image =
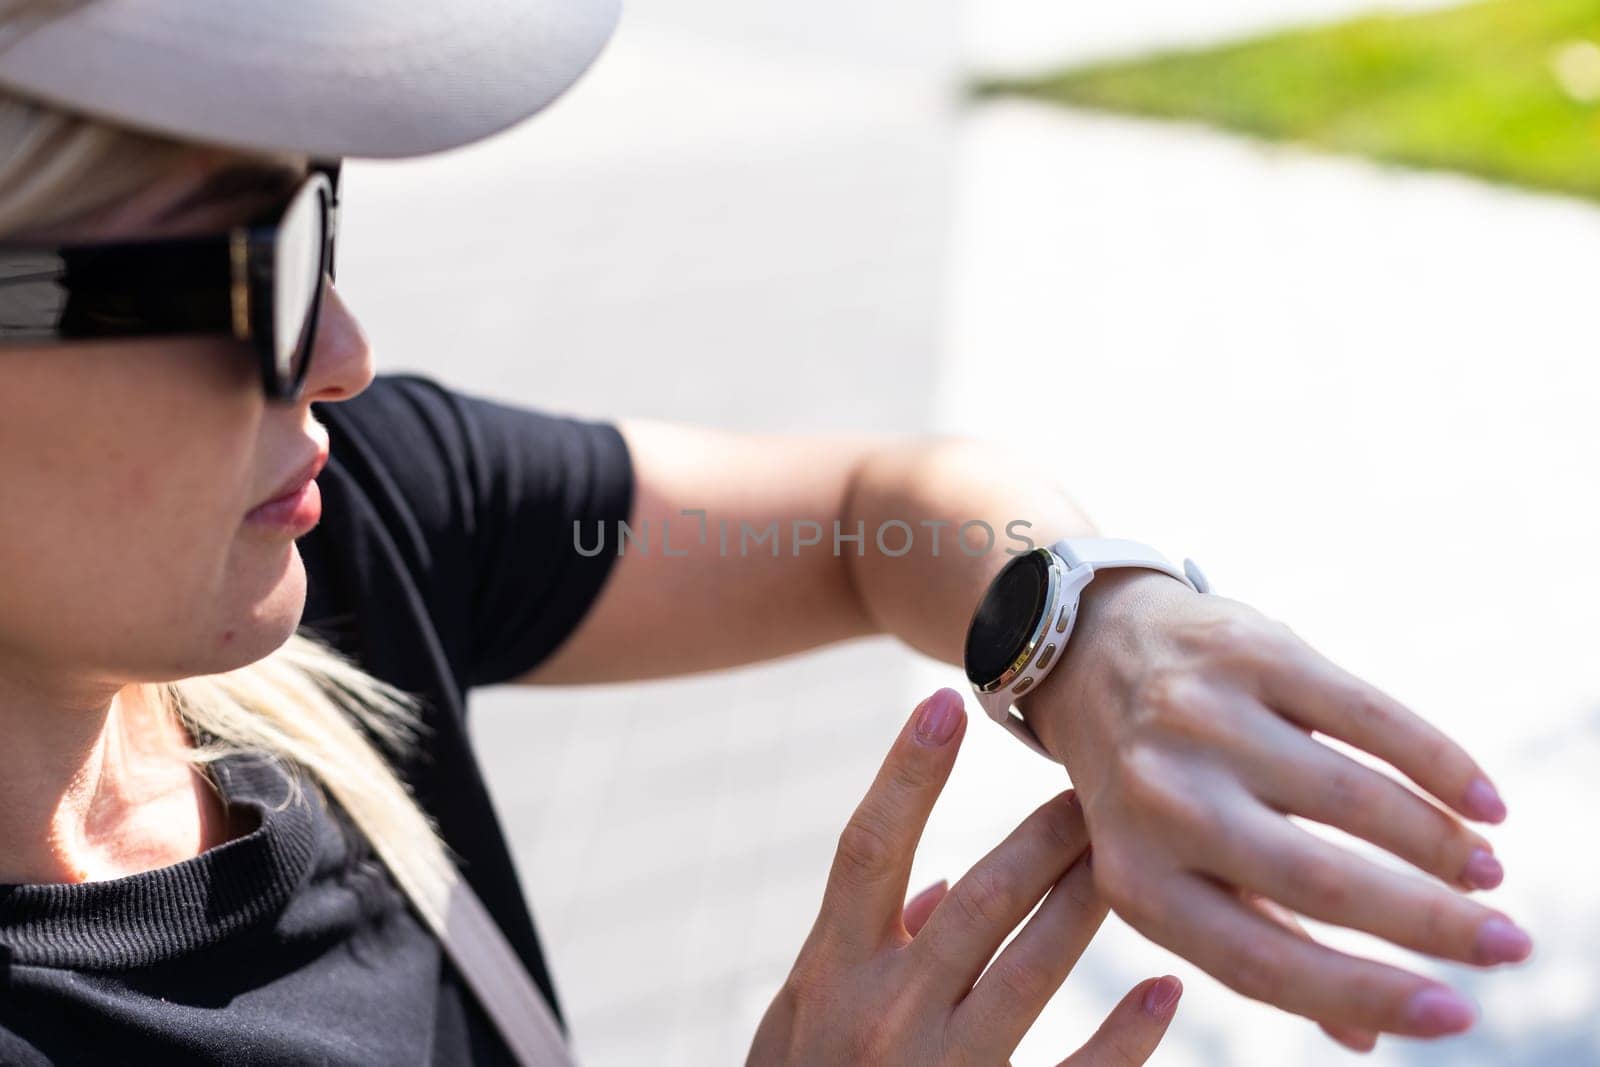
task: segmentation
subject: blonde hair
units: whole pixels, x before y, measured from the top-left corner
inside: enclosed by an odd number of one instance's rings
[[[133,693],[153,713],[180,721],[198,742],[183,754],[198,767],[240,752],[264,752],[290,769],[291,800],[298,799],[302,774],[308,774],[344,811],[413,899],[444,901],[456,876],[449,850],[384,752],[398,759],[415,749],[424,728],[414,697],[372,676],[316,638],[299,632],[264,659],[223,674],[136,686]],[[196,151],[197,145],[116,126],[0,91],[0,241],[27,229],[53,227],[110,205],[167,172]],[[85,0],[0,0],[0,42],[16,27],[15,16],[74,6]]]

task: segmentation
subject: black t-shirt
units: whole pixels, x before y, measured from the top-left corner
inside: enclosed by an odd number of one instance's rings
[[[182,863],[114,880],[77,884],[0,886],[0,1063],[493,1064],[512,1062],[492,1024],[342,811],[309,784],[292,804],[286,768],[261,755],[243,754],[218,763],[213,776],[230,805],[259,815],[255,830]],[[332,460],[320,479],[324,520],[300,541],[310,587],[303,625],[351,656],[371,674],[424,698],[428,734],[417,757],[398,768],[462,861],[464,873],[562,1019],[537,935],[466,731],[467,690],[510,680],[547,658],[581,620],[607,578],[614,554],[582,555],[573,548],[572,524],[626,520],[633,496],[633,470],[621,435],[609,424],[543,414],[446,389],[423,376],[391,374],[348,402],[313,405],[332,436]]]

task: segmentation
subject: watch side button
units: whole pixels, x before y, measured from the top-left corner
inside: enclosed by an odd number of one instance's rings
[[[1039,656],[1036,663],[1036,668],[1041,671],[1047,669],[1056,651],[1056,646],[1052,644],[1046,646]]]
[[[1071,605],[1064,605],[1061,609],[1054,629],[1058,633],[1064,633],[1070,610]]]
[[[1012,687],[1012,695],[1019,696],[1031,688],[1035,680],[1032,675],[1023,679]]]

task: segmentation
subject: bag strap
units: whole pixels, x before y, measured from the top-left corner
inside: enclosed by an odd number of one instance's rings
[[[522,1067],[576,1067],[572,1053],[543,994],[539,990],[490,913],[454,865],[445,900],[435,899],[402,863],[391,865],[391,873],[473,992]]]

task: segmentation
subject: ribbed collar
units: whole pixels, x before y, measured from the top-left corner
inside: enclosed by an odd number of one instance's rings
[[[319,823],[327,813],[309,781],[300,799],[293,803],[287,773],[266,755],[242,754],[224,758],[210,765],[219,790],[229,805],[244,805],[261,813],[256,830],[176,864],[115,879],[83,883],[0,885],[0,956],[9,951],[11,963],[97,970],[129,969],[162,962],[212,946],[276,917],[309,873],[316,848]]]

